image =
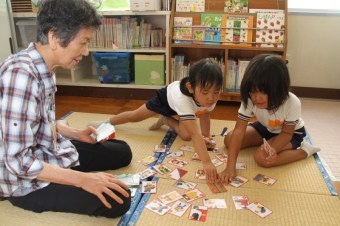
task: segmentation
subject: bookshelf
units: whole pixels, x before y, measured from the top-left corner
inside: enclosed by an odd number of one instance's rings
[[[128,11],[100,11],[99,13],[105,18],[118,18],[127,16],[132,17],[139,17],[150,23],[157,28],[161,28],[163,31],[163,40],[165,40],[162,47],[152,47],[130,48],[113,48],[91,47],[89,48],[90,54],[84,58],[76,67],[70,70],[63,69],[59,69],[56,71],[57,77],[57,85],[68,86],[96,87],[138,89],[158,89],[163,86],[157,85],[140,85],[133,82],[129,83],[101,83],[98,78],[95,65],[95,61],[92,55],[93,52],[120,53],[143,54],[159,54],[164,55],[166,60],[168,58],[169,46],[168,39],[170,19],[171,12],[162,10],[156,11]],[[34,23],[27,23],[32,21],[36,21],[36,12],[12,12],[11,10],[10,14],[13,32],[12,36],[13,42],[13,47],[15,52],[19,51],[27,46],[26,41],[34,41],[36,27],[29,25],[34,25]],[[165,62],[165,84],[169,84],[168,75],[169,68],[167,62]],[[22,31],[20,29],[25,29],[25,33],[33,29],[33,36],[29,34],[29,37],[22,37]],[[19,20],[23,25],[18,25]],[[22,39],[28,39],[24,42]]]
[[[260,41],[256,42],[256,30],[262,31],[256,25],[258,13],[238,13],[224,12],[224,6],[225,0],[205,0],[205,8],[204,12],[176,12],[176,2],[181,0],[173,0],[172,2],[170,27],[169,46],[170,44],[168,57],[169,73],[170,77],[168,82],[171,82],[177,78],[177,65],[173,66],[176,56],[184,56],[184,66],[205,57],[214,57],[221,61],[224,74],[224,85],[220,100],[227,101],[240,101],[240,95],[237,89],[230,91],[227,86],[228,86],[227,82],[230,77],[228,71],[228,59],[247,59],[249,60],[257,54],[266,53],[271,53],[280,55],[286,60],[287,40],[287,0],[248,0],[248,9],[251,10],[257,9],[274,10],[280,10],[284,15],[284,27],[277,30],[283,34],[283,43],[275,47],[263,47],[267,41],[262,42],[262,46],[259,46]],[[174,23],[175,17],[187,17],[192,18],[192,28],[195,29],[200,27],[207,28],[202,25],[202,14],[218,14],[222,15],[222,21],[220,29],[222,39],[213,43],[215,44],[205,42],[197,44],[195,40],[190,41],[186,40],[181,43],[174,35],[174,28],[176,28]],[[228,43],[222,33],[226,34],[227,29],[225,19],[227,14],[234,16],[249,16],[253,17],[253,26],[249,26],[249,30],[252,30],[251,37],[244,43]]]

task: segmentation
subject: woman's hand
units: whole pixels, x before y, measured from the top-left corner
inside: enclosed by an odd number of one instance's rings
[[[85,173],[83,178],[80,183],[75,186],[82,188],[84,190],[97,196],[101,201],[107,208],[111,208],[110,204],[103,195],[104,193],[113,199],[119,204],[123,204],[123,200],[116,195],[112,190],[114,190],[120,193],[125,197],[129,197],[129,193],[125,190],[128,190],[128,186],[114,177],[113,175],[106,173],[100,172],[98,173]]]
[[[95,128],[91,126],[89,126],[83,130],[80,130],[78,135],[79,141],[80,141],[93,144],[98,142],[96,140],[93,136],[90,135],[93,134],[97,134],[97,132]]]

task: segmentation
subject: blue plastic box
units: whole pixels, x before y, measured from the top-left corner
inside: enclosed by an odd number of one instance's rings
[[[93,56],[95,60],[97,74],[99,79],[101,83],[129,83],[134,80],[133,75],[134,75],[133,70],[134,67],[132,63],[133,55],[130,53],[111,53],[93,52]]]

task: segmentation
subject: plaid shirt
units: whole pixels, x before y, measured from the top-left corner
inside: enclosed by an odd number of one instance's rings
[[[57,138],[53,139],[52,125],[55,120],[55,103],[54,99],[56,90],[55,75],[53,72],[49,72],[46,64],[32,42],[28,48],[10,57],[0,65],[0,109],[1,113],[0,122],[0,197],[17,196],[22,196],[47,186],[48,182],[39,181],[35,178],[41,172],[43,167],[42,162],[44,162],[66,168],[77,165],[78,163],[78,154],[75,148],[70,141],[57,134]]]

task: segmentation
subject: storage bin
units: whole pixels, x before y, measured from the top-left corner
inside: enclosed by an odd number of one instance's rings
[[[94,52],[93,55],[95,62],[97,75],[101,83],[130,83],[133,79],[133,72],[132,53],[108,53]]]
[[[165,83],[165,56],[163,55],[147,55],[135,54],[135,84],[138,85],[164,85]]]
[[[18,45],[21,47],[26,48],[29,44],[31,42],[36,42],[37,30],[36,20],[32,19],[27,19],[23,20],[20,20],[16,22],[19,32],[19,36],[18,38],[19,40]]]

